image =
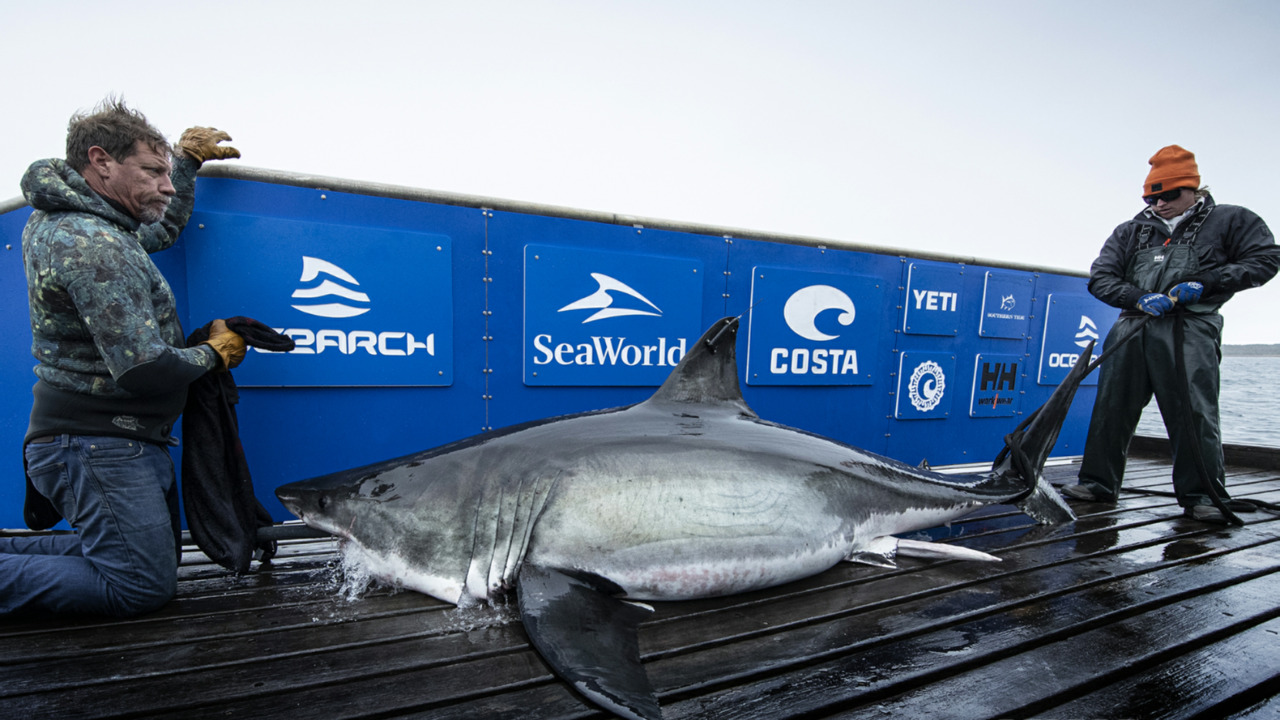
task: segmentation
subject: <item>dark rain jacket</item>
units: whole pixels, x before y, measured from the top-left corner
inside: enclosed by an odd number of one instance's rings
[[[1260,217],[1244,207],[1216,204],[1211,196],[1205,196],[1204,206],[1211,209],[1193,238],[1200,269],[1192,278],[1206,285],[1198,305],[1222,305],[1238,291],[1261,286],[1275,276],[1280,265],[1280,252],[1268,227]],[[1183,220],[1170,235],[1165,224],[1148,210],[1144,210],[1132,219],[1118,226],[1107,240],[1092,266],[1088,286],[1091,293],[1104,302],[1133,314],[1140,297],[1151,292],[1166,292],[1169,288],[1142,288],[1131,283],[1125,278],[1130,264],[1138,252],[1143,226],[1150,226],[1146,245],[1177,244],[1185,239],[1199,212]]]

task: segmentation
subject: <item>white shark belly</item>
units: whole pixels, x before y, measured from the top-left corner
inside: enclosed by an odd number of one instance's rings
[[[847,554],[852,536],[849,522],[833,513],[827,498],[804,483],[735,481],[717,483],[706,478],[674,480],[602,481],[597,479],[581,485],[572,502],[553,503],[535,525],[525,562],[569,572],[587,573],[605,579],[630,598],[649,600],[681,600],[732,594],[781,584],[821,572],[839,562]]]
[[[628,598],[653,601],[686,600],[729,595],[776,586],[817,574],[837,564],[845,554],[836,543],[788,548],[778,547],[775,539],[775,551],[770,553],[740,553],[731,545],[716,547],[700,544],[690,558],[684,553],[663,552],[673,549],[660,547],[645,550],[646,558],[629,557],[641,553],[619,553],[588,570],[616,584]]]

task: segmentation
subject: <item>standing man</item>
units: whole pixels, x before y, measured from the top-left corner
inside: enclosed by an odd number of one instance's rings
[[[1226,524],[1226,519],[1212,499],[1227,500],[1219,423],[1219,371],[1222,318],[1217,310],[1237,292],[1263,285],[1278,273],[1280,252],[1262,218],[1244,207],[1217,204],[1202,186],[1194,154],[1174,144],[1160,149],[1150,160],[1151,169],[1142,190],[1147,208],[1114,230],[1091,269],[1089,291],[1099,299],[1122,310],[1106,341],[1107,347],[1145,318],[1145,325],[1103,365],[1077,485],[1065,487],[1062,494],[1075,499],[1115,503],[1121,487],[1129,444],[1144,408],[1155,394],[1172,445],[1174,490],[1185,515],[1201,521]]]
[[[156,610],[175,594],[180,533],[174,469],[170,455],[171,431],[185,403],[188,384],[206,372],[230,370],[244,358],[245,342],[217,319],[208,342],[187,349],[170,287],[147,254],[171,247],[192,213],[196,172],[205,160],[240,157],[235,148],[218,146],[230,136],[214,129],[195,127],[184,132],[175,149],[136,111],[109,97],[90,113],[73,115],[68,128],[66,158],[35,161],[20,182],[33,210],[22,236],[37,380],[24,450],[28,479],[26,519],[29,526],[43,530],[64,516],[77,533],[0,539],[0,616],[19,611],[46,611],[127,616]]]

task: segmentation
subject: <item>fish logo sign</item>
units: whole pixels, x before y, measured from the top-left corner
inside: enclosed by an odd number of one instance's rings
[[[292,297],[301,300],[309,300],[333,297],[356,303],[370,303],[368,294],[350,288],[345,285],[359,286],[359,282],[344,269],[330,262],[315,257],[303,256],[303,269],[299,279],[300,283],[311,283],[322,275],[328,276],[319,284],[308,287],[301,287],[293,292]],[[342,302],[329,302],[318,304],[293,304],[293,308],[310,315],[328,318],[347,318],[359,316],[371,310],[368,306],[349,305]],[[330,277],[347,284],[338,284]]]
[[[603,319],[628,316],[646,316],[661,317],[662,311],[657,305],[625,283],[605,274],[593,272],[589,274],[597,284],[596,291],[559,309],[558,312],[564,312],[580,310],[597,310],[581,322],[585,324]],[[618,307],[614,306],[615,297],[615,292],[635,299],[652,309]]]
[[[1010,294],[1011,295],[1006,295],[1001,298],[1000,306],[1001,310],[1010,311],[1014,309],[1016,302],[1014,295]]]

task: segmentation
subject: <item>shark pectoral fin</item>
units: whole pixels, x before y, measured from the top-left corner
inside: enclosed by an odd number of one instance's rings
[[[898,550],[898,540],[890,536],[882,536],[872,540],[867,546],[855,549],[845,556],[844,561],[892,569],[898,567],[894,561]]]
[[[523,624],[532,643],[554,672],[569,682],[587,698],[621,717],[642,720],[661,718],[661,712],[647,675],[640,661],[637,629],[640,622],[649,617],[651,611],[617,598],[603,588],[605,581],[568,575],[560,571],[526,564],[521,568],[517,581],[519,607]]]
[[[905,556],[929,559],[937,559],[996,562],[1001,562],[1000,558],[987,553],[955,545],[925,541],[916,541],[904,539],[897,539],[897,549],[899,553]]]

